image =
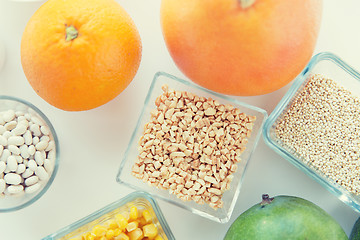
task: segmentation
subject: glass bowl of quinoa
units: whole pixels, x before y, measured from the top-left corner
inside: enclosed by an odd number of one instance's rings
[[[342,201],[356,210],[360,211],[360,101],[360,74],[333,53],[323,52],[314,56],[303,71],[299,74],[288,91],[268,118],[263,129],[263,136],[266,143],[275,151],[318,182]]]

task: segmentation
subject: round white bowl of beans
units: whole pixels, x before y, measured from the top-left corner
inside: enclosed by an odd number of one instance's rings
[[[31,204],[41,197],[49,187],[53,181],[57,171],[59,150],[57,137],[54,129],[47,117],[35,106],[23,100],[7,96],[0,96],[0,212],[5,212],[18,210]]]

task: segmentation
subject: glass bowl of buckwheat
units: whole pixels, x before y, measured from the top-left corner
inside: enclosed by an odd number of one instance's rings
[[[148,192],[158,198],[174,204],[206,218],[223,223],[228,222],[239,194],[242,181],[247,165],[260,137],[262,128],[267,117],[266,111],[239,101],[230,97],[213,92],[163,72],[158,72],[152,82],[136,127],[122,161],[116,178],[118,183],[126,185],[134,189]]]
[[[339,58],[331,53],[324,52],[314,56],[301,74],[297,77],[289,90],[266,121],[263,131],[264,140],[274,150],[318,182],[345,203],[360,212],[360,180],[359,176],[360,164],[360,74]]]

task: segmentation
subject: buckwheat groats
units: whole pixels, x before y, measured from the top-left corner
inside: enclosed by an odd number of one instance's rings
[[[167,190],[186,202],[192,200],[200,204],[208,203],[214,209],[223,207],[222,194],[230,188],[230,183],[237,168],[237,164],[241,159],[241,154],[244,150],[251,134],[256,117],[248,116],[239,109],[227,104],[221,104],[216,100],[199,96],[185,91],[177,91],[169,89],[165,84],[162,88],[163,92],[155,101],[156,108],[152,111],[150,120],[144,127],[144,131],[139,141],[139,155],[132,168],[132,175],[158,188]]]
[[[359,176],[360,166],[360,99],[331,79],[321,75],[316,74],[311,76],[308,82],[289,108],[283,115],[275,128],[276,135],[287,148],[299,155],[301,160],[318,170],[321,173],[341,185],[349,191],[355,194],[360,194],[360,180]]]

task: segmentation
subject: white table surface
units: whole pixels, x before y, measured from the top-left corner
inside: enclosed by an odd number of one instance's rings
[[[154,74],[161,70],[182,78],[187,79],[177,68],[170,57],[164,43],[160,27],[159,14],[160,0],[118,0],[135,21],[141,36],[143,45],[142,61],[136,76],[128,88],[112,101],[96,109],[84,112],[67,112],[54,108],[37,96],[26,80],[20,64],[20,43],[23,30],[28,20],[44,1],[36,2],[13,2],[9,0],[0,0],[0,40],[4,43],[6,50],[5,64],[0,71],[0,94],[19,97],[31,102],[43,111],[54,125],[60,142],[61,151],[60,167],[57,175],[51,187],[38,201],[24,209],[14,212],[0,214],[0,240],[38,240],[134,191],[116,183],[115,178],[121,160],[140,112],[147,91]],[[315,203],[325,210],[337,220],[348,234],[359,214],[343,203],[317,183],[270,149],[261,139],[248,167],[237,203],[231,219],[227,224],[221,224],[198,216],[162,201],[158,202],[176,239],[182,240],[199,239],[222,239],[230,225],[242,212],[259,202],[263,193],[267,193],[273,196],[282,194],[302,197]],[[356,69],[360,69],[360,32],[358,27],[360,22],[360,2],[356,0],[339,1],[335,0],[325,0],[322,25],[315,53],[326,51],[335,53]],[[262,108],[270,114],[289,87],[289,85],[273,93],[255,97],[237,97],[239,99]]]

